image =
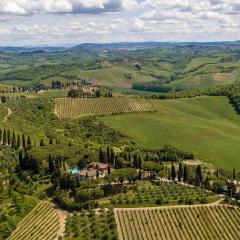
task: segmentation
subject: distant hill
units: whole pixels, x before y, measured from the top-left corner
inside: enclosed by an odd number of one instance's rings
[[[25,47],[5,46],[0,47],[0,51],[11,52],[17,52],[15,53],[24,52],[33,52],[38,51],[51,52],[68,50],[73,49],[83,49],[92,51],[115,50],[125,49],[126,50],[136,50],[148,48],[165,47],[191,47],[204,46],[202,47],[211,46],[240,46],[240,39],[239,41],[235,41],[213,42],[130,42],[108,43],[103,44],[97,43],[85,43],[77,45],[73,47],[65,46],[66,47],[57,46],[53,46],[49,47],[45,46]]]
[[[227,42],[132,42],[112,43],[100,44],[88,43],[80,44],[72,48],[80,48],[84,49],[97,51],[106,50],[122,49],[131,50],[135,50],[147,48],[166,47],[181,47],[202,46],[232,46],[239,45],[240,47],[240,41],[230,42],[225,41]]]
[[[60,47],[21,47],[7,46],[1,47],[0,45],[0,51],[5,52],[13,52],[17,53],[28,52],[37,52],[35,53],[44,52],[50,52],[63,51],[67,49],[68,48]]]

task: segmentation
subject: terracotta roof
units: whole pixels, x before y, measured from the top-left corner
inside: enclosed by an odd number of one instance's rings
[[[97,162],[92,162],[91,164],[96,167],[98,164],[99,168],[108,168],[108,164]]]
[[[84,176],[85,177],[87,173],[88,175],[88,177],[95,177],[96,175],[96,170],[94,169],[90,169],[92,170],[83,170],[78,172],[77,175],[82,176]]]

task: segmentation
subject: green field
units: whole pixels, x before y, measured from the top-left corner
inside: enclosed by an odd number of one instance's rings
[[[234,73],[233,72],[229,73],[217,73],[201,74],[193,76],[191,75],[177,81],[174,81],[168,85],[176,89],[177,88],[183,89],[202,88],[214,87],[217,86],[231,84],[238,82],[239,76],[239,71],[238,71]]]
[[[223,97],[200,97],[200,98],[169,100],[152,100],[151,103],[157,112],[153,113],[112,116],[103,118],[105,123],[114,128],[131,137],[139,146],[153,148],[159,148],[166,144],[172,144],[187,150],[194,151],[197,157],[204,161],[212,163],[218,167],[230,170],[234,167],[240,170],[239,157],[240,151],[239,147],[240,141],[240,118],[229,103],[227,98]]]
[[[130,64],[129,66],[125,65],[115,64],[117,65],[110,65],[104,68],[100,69],[89,70],[77,69],[71,70],[64,73],[64,74],[77,76],[77,77],[86,79],[90,82],[96,84],[111,87],[116,87],[131,88],[132,83],[137,82],[146,82],[155,80],[155,78],[141,74],[137,73],[136,72],[132,66]]]

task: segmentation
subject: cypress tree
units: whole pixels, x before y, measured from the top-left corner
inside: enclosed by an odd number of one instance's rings
[[[3,133],[1,128],[0,130],[0,144],[2,143],[2,139],[3,135],[2,137]]]
[[[108,166],[108,175],[112,174],[111,173],[111,169],[109,164]]]
[[[139,160],[137,155],[135,154],[133,157],[133,165],[135,168],[139,168]]]
[[[103,152],[101,147],[100,146],[99,153],[99,159],[100,163],[103,163],[104,161]]]
[[[22,147],[25,148],[26,146],[26,141],[25,136],[26,135],[22,134]]]
[[[183,169],[181,161],[179,164],[178,175],[178,182],[182,182],[181,181],[183,174]]]
[[[23,168],[24,170],[24,166],[23,159],[24,161],[23,156],[23,151],[19,151],[19,164],[22,170]]]
[[[16,146],[16,138],[14,130],[12,136],[12,141],[11,146],[14,147]]]
[[[110,163],[111,161],[111,153],[109,147],[107,147],[107,163]]]
[[[11,141],[11,139],[10,130],[7,130],[7,142],[10,147]]]
[[[44,146],[44,140],[42,138],[40,141],[40,146]]]
[[[40,163],[38,159],[33,159],[33,170],[35,173],[39,173],[40,169]]]
[[[167,169],[168,175],[168,180],[171,180],[171,171],[168,167]]]
[[[96,168],[96,177],[99,178],[100,174],[99,169],[99,165],[97,165]]]
[[[28,136],[27,143],[28,146],[32,145],[31,144],[31,140],[30,136]]]
[[[102,152],[103,156],[103,163],[107,163],[108,162],[108,158],[106,152],[104,151]]]
[[[115,157],[113,149],[111,149],[111,160],[110,164],[113,164],[114,163],[114,159]]]
[[[209,189],[210,189],[211,185],[210,184],[209,178],[207,176],[206,179],[205,178],[203,185],[204,183],[204,188]]]
[[[184,166],[183,176],[183,180],[185,184],[188,180],[188,168],[186,164]]]
[[[132,160],[132,156],[130,151],[128,154],[128,161],[131,162]]]
[[[3,144],[6,145],[7,143],[7,134],[5,129],[4,128],[3,137]]]
[[[29,158],[28,154],[25,154],[24,158],[23,159],[23,169],[28,169],[29,165],[30,165],[29,162]]]
[[[195,172],[196,176],[195,179],[195,184],[198,186],[200,186],[202,182],[202,172],[201,167],[199,164],[196,169],[196,174]]]
[[[171,172],[171,179],[174,181],[176,178],[176,170],[174,165],[172,161]]]
[[[149,161],[149,155],[147,151],[146,157],[146,161]]]
[[[17,147],[20,148],[21,144],[20,135],[18,133],[17,138]]]
[[[53,173],[55,168],[54,161],[54,160],[50,154],[48,160],[49,173],[52,174]]]

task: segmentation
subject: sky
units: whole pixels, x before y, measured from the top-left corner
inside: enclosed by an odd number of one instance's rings
[[[66,45],[72,45],[89,42],[94,43],[125,42],[161,41],[162,42],[168,41],[175,42],[195,41],[199,42],[208,41],[232,41],[240,39],[240,0],[0,0],[0,45],[5,46]]]

